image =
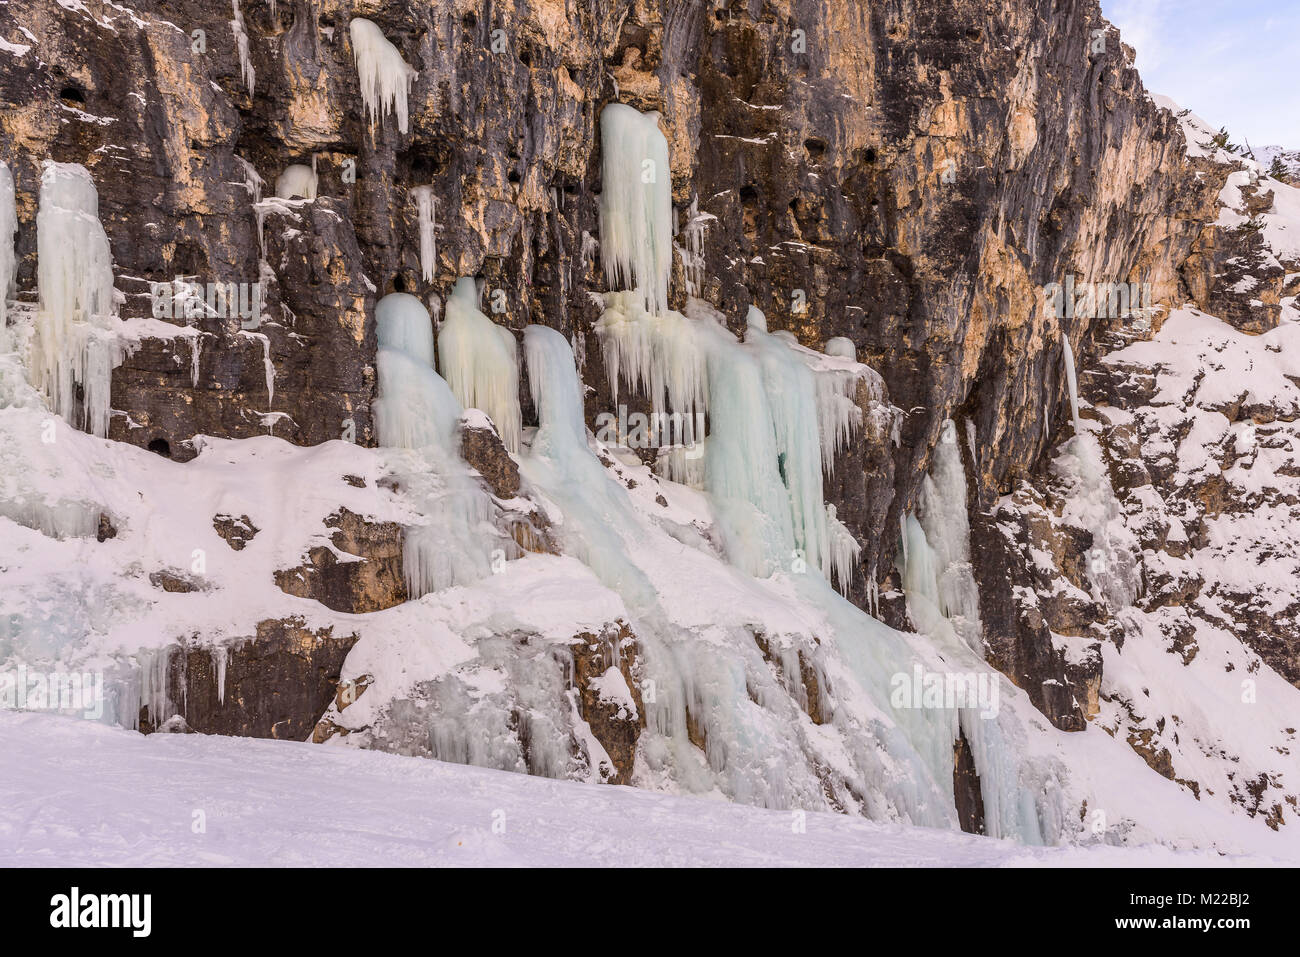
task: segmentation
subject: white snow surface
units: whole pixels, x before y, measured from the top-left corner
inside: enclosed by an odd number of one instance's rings
[[[651,793],[631,788],[590,785],[360,750],[321,748],[302,743],[177,734],[147,736],[71,718],[0,711],[0,866],[303,866],[356,868],[386,866],[795,866],[822,867],[929,866],[1266,866],[1286,863],[1266,856],[1225,856],[1205,851],[1176,852],[1162,847],[1026,848],[1014,843],[941,830],[880,824],[841,814],[806,811],[801,833],[796,812],[764,810],[723,801]],[[196,812],[202,812],[203,830],[195,834]]]

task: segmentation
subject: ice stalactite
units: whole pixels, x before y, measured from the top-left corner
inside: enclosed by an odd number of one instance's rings
[[[611,288],[636,290],[646,312],[657,313],[668,306],[668,285],[671,268],[673,215],[671,195],[671,175],[667,142],[658,125],[659,113],[642,113],[625,104],[609,103],[601,113],[601,138],[603,153],[603,184],[600,206],[600,248],[606,279]]]
[[[436,216],[435,199],[432,186],[419,186],[411,190],[417,202],[417,213],[419,234],[421,271],[423,279],[430,283],[434,278],[436,270]]]
[[[5,162],[0,162],[0,330],[5,326],[9,298],[13,287],[16,268],[15,238],[18,226],[17,222],[15,184],[12,174]]]
[[[698,412],[707,412],[706,366],[708,346],[700,340],[700,326],[676,311],[648,312],[637,293],[619,292],[605,295],[606,307],[594,328],[599,337],[614,403],[619,402],[619,388],[645,391],[655,412],[676,412],[689,415]]]
[[[254,95],[255,73],[254,68],[251,63],[249,52],[249,40],[240,6],[239,0],[232,0],[232,11],[233,17],[230,22],[236,45],[240,64],[241,74],[250,97]]]
[[[287,167],[276,180],[276,196],[281,199],[290,200],[296,199],[313,200],[317,197],[318,178],[313,165],[293,164]]]
[[[29,369],[33,385],[44,392],[53,410],[73,424],[101,437],[107,435],[110,413],[111,372],[124,358],[125,348],[115,329],[116,308],[111,252],[106,234],[98,218],[98,196],[91,176],[81,165],[46,162],[42,176],[37,217],[39,307]]]
[[[350,34],[362,96],[372,128],[392,113],[396,114],[399,131],[404,134],[408,132],[408,98],[413,82],[419,73],[405,62],[400,52],[384,35],[380,28],[373,22],[362,18],[356,18],[350,21]]]
[[[406,528],[403,566],[410,598],[479,579],[491,571],[491,550],[499,543],[491,527],[491,502],[459,457],[458,425],[463,410],[447,382],[433,370],[434,342],[430,315],[418,298],[399,292],[384,297],[376,307],[378,394],[373,406],[380,445],[409,451],[402,481],[406,497],[416,504],[427,523]]]
[[[507,449],[512,452],[519,451],[522,420],[519,402],[519,372],[516,340],[510,330],[497,325],[478,309],[479,295],[473,278],[461,277],[447,301],[444,318],[438,337],[439,364],[442,375],[461,404],[468,408],[478,408],[490,417]]]
[[[1077,381],[1074,354],[1068,337],[1063,334],[1062,339],[1063,362],[1065,371],[1071,411],[1072,424],[1076,434],[1081,433]]]

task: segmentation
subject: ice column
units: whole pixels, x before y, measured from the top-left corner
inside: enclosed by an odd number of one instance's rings
[[[421,269],[423,278],[427,283],[433,280],[436,268],[435,203],[432,186],[418,186],[411,191],[417,202]]]
[[[1072,423],[1076,434],[1081,433],[1076,372],[1074,356],[1068,337],[1062,334],[1063,357],[1071,410]]]
[[[112,369],[122,361],[123,348],[113,329],[115,309],[111,252],[106,234],[98,219],[98,196],[91,176],[81,165],[46,162],[42,177],[37,218],[39,307],[30,363],[32,384],[44,392],[54,412],[98,436],[106,436],[110,414],[109,397]]]
[[[16,258],[14,240],[17,230],[17,223],[14,179],[6,163],[0,162],[0,329],[5,323],[8,301],[12,289],[16,268]]]
[[[668,282],[671,268],[673,217],[671,197],[671,175],[667,142],[658,125],[658,112],[642,113],[627,105],[611,102],[602,112],[603,185],[600,208],[600,245],[606,280],[612,289],[636,289],[646,311],[654,314],[668,307]]]
[[[494,323],[478,309],[478,292],[473,278],[463,277],[458,280],[446,305],[445,317],[438,338],[440,370],[455,396],[465,406],[479,409],[489,415],[509,452],[518,452],[523,422],[519,401],[519,376],[516,340],[509,330]]]
[[[491,502],[459,458],[458,429],[462,408],[446,382],[433,369],[434,340],[429,313],[418,298],[399,292],[384,297],[376,307],[378,395],[375,401],[375,419],[380,445],[414,451],[401,482],[407,498],[414,502],[426,522],[405,529],[403,565],[409,594],[413,599],[430,592],[476,580],[490,572],[490,551],[497,543],[490,526]]]

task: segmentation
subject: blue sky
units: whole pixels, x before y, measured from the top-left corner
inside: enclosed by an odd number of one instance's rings
[[[1123,41],[1137,50],[1136,64],[1149,92],[1167,95],[1216,127],[1226,126],[1236,142],[1248,139],[1252,147],[1276,144],[1300,150],[1300,3],[1295,0],[1101,0],[1103,12],[1120,30]]]

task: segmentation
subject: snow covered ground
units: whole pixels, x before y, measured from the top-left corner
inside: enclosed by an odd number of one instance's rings
[[[373,752],[262,740],[185,735],[146,735],[59,716],[0,712],[0,866],[846,866],[1160,866],[1273,865],[1285,862],[1262,857],[1229,857],[1203,851],[1177,852],[1159,846],[1038,849],[944,830],[876,824],[853,816],[820,812],[800,813],[764,810],[722,801],[651,793],[631,788],[583,784]]]

